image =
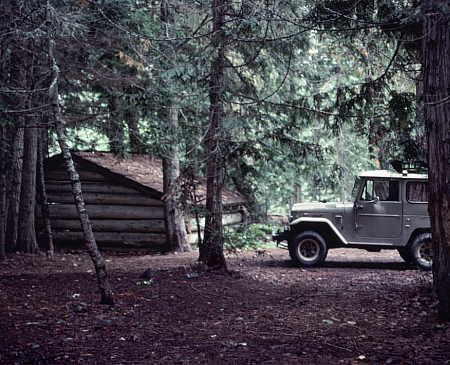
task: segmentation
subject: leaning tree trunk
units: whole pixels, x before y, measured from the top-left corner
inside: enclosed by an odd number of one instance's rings
[[[55,127],[59,145],[61,149],[65,163],[67,171],[69,175],[72,187],[72,191],[80,221],[87,250],[95,267],[97,278],[101,296],[100,304],[106,304],[113,305],[114,303],[112,291],[107,274],[105,261],[99,250],[92,230],[92,226],[89,219],[82,194],[80,179],[73,162],[71,154],[67,145],[64,127],[64,123],[60,116],[57,116],[55,121],[56,125]]]
[[[71,182],[73,195],[80,221],[87,250],[95,267],[98,284],[101,296],[101,304],[106,304],[113,305],[114,303],[112,290],[108,278],[105,261],[99,250],[93,233],[92,228],[86,209],[82,193],[80,179],[75,167],[73,160],[66,141],[64,121],[62,117],[59,102],[59,93],[58,89],[59,73],[59,69],[54,54],[55,43],[53,39],[49,39],[49,58],[52,76],[52,80],[49,89],[49,99],[52,105],[53,115],[58,142],[60,147]],[[46,4],[50,9],[50,3]]]
[[[450,35],[448,14],[443,13],[448,1],[437,1],[429,0],[424,2],[424,15],[423,60],[425,112],[425,118],[427,130],[429,174],[429,212],[431,220],[433,243],[433,277],[435,293],[437,294],[439,315],[442,320],[450,321],[450,264],[449,260],[450,252],[450,193],[449,189],[450,179],[450,140],[449,136],[450,128]]]
[[[208,267],[213,268],[226,270],[226,263],[223,251],[224,239],[223,235],[222,214],[222,192],[224,172],[224,156],[222,156],[221,142],[222,126],[224,115],[224,103],[223,99],[224,93],[225,46],[225,32],[224,25],[227,6],[227,0],[212,0],[213,26],[212,46],[214,47],[215,56],[212,62],[210,75],[209,90],[210,109],[209,114],[209,126],[206,138],[206,152],[208,157],[206,173],[207,173],[207,187],[205,228],[204,239],[200,248],[200,255],[199,260],[205,262]]]
[[[165,218],[167,237],[170,246],[173,250],[181,252],[192,251],[188,241],[182,206],[182,202],[180,178],[180,159],[179,142],[177,137],[179,128],[179,111],[178,107],[179,101],[175,95],[168,95],[166,101],[162,107],[166,112],[159,112],[167,122],[167,130],[172,136],[167,145],[166,153],[163,159],[163,177],[165,209]],[[160,17],[163,30],[166,36],[169,36],[169,28],[174,25],[174,19],[171,11],[168,0],[161,1]],[[161,52],[174,52],[175,50],[169,46],[161,45]]]

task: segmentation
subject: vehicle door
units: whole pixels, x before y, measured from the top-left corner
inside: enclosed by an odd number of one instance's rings
[[[392,245],[399,243],[401,239],[402,227],[402,206],[399,180],[394,180],[370,178],[366,180],[364,187],[355,203],[354,209],[355,219],[355,238],[362,243],[378,243]]]

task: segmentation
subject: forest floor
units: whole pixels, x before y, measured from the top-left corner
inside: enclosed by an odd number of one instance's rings
[[[79,364],[89,365],[150,364],[450,364],[450,325],[438,323],[435,305],[430,296],[431,274],[407,266],[393,250],[376,253],[354,250],[331,250],[323,267],[302,270],[292,265],[285,250],[274,248],[262,252],[250,251],[228,257],[228,265],[232,275],[195,271],[197,253],[160,255],[106,255],[108,267],[115,294],[116,305],[111,307],[98,304],[98,293],[91,263],[85,254],[58,254],[53,260],[25,255],[14,255],[0,265],[0,365]]]

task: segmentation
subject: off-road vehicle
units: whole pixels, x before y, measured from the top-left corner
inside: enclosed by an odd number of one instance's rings
[[[426,270],[431,269],[432,261],[431,232],[427,206],[427,174],[404,172],[399,173],[383,170],[363,172],[357,177],[352,195],[353,202],[345,203],[299,203],[292,206],[289,227],[282,232],[273,233],[273,239],[278,245],[285,246],[285,240],[291,257],[296,264],[302,266],[312,266],[321,264],[325,259],[329,249],[342,247],[359,248],[369,251],[379,251],[383,249],[396,249],[405,261]]]

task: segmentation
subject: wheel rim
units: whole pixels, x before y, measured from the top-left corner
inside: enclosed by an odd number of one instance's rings
[[[429,267],[432,265],[432,247],[431,240],[426,240],[419,246],[417,254],[417,259],[420,264],[424,266]]]
[[[299,258],[303,261],[309,262],[314,261],[319,257],[320,251],[320,247],[319,243],[315,240],[311,239],[303,239],[299,244],[297,249]]]

